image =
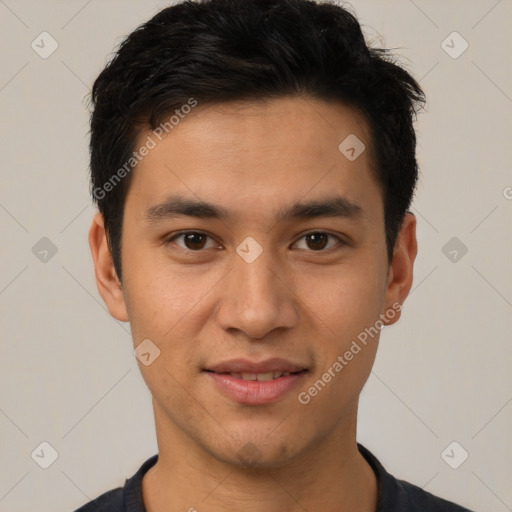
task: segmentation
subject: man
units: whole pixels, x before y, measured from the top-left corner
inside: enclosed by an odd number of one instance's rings
[[[396,322],[411,286],[417,248],[414,216],[408,212],[417,179],[413,117],[423,100],[421,88],[407,72],[393,63],[387,51],[367,48],[357,20],[339,5],[301,0],[207,0],[177,4],[164,10],[129,35],[93,85],[91,127],[91,190],[100,210],[92,222],[89,238],[99,291],[111,313],[118,321],[129,321],[140,369],[153,398],[158,450],[122,488],[112,490],[81,508],[79,512],[100,511],[160,512],[201,511],[453,511],[467,510],[392,477],[369,451],[355,441],[358,398],[372,368],[381,328]]]

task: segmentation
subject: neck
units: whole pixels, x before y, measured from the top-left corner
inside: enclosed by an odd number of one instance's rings
[[[278,512],[285,510],[292,512],[335,512],[347,512],[355,510],[362,512],[375,512],[377,501],[377,482],[374,472],[357,449],[355,420],[346,428],[320,440],[296,457],[280,467],[266,467],[256,464],[252,467],[236,466],[220,460],[207,452],[175,425],[164,421],[155,410],[159,454],[158,461],[144,476],[142,486],[144,501],[147,512],[189,511],[227,512],[243,510],[247,512]]]

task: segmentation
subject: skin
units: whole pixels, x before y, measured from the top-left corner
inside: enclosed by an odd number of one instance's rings
[[[356,420],[359,395],[370,373],[378,345],[378,334],[305,406],[298,401],[297,393],[309,389],[363,331],[398,303],[402,304],[411,288],[417,246],[414,215],[407,213],[389,263],[386,255],[382,193],[371,168],[370,141],[363,117],[348,107],[309,98],[285,98],[262,103],[231,102],[194,110],[136,166],[125,204],[122,241],[123,283],[117,279],[100,214],[95,215],[89,235],[98,289],[113,317],[130,322],[135,346],[148,337],[162,351],[150,366],[137,363],[152,395],[159,454],[158,462],[143,478],[143,495],[148,512],[201,511],[376,511],[377,483],[373,471],[356,448]],[[276,356],[307,365],[309,370],[300,386],[271,405],[242,405],[220,394],[202,368],[237,356],[258,361]],[[361,207],[361,216],[354,219],[325,217],[277,222],[277,212],[298,201],[322,199],[341,194]],[[229,210],[229,217],[221,220],[180,216],[148,223],[145,211],[175,194],[220,205]],[[352,163],[337,148],[349,134],[357,134],[367,149]],[[235,252],[238,245],[250,235],[264,250],[256,260],[249,264]],[[211,238],[199,238],[205,248],[195,251],[181,238],[165,243],[180,230],[202,231]],[[258,460],[251,465],[242,461],[237,454],[249,442],[258,447]],[[326,232],[334,236],[323,250],[303,236],[311,232]],[[400,312],[384,324],[397,322]],[[149,133],[140,133],[143,142]]]

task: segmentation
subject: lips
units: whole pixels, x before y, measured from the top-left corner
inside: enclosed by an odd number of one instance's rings
[[[308,369],[306,366],[298,363],[279,358],[271,358],[260,362],[256,362],[244,359],[234,359],[218,363],[209,366],[204,370],[216,373],[229,374],[256,374],[283,373],[297,373]],[[255,380],[253,377],[246,380]]]
[[[257,362],[241,359],[236,359],[212,365],[204,370],[219,391],[225,396],[238,403],[249,405],[260,405],[273,403],[284,397],[300,384],[308,370],[304,365],[278,358],[273,358],[261,362]]]
[[[255,381],[264,382],[272,380],[279,378],[283,376],[289,376],[292,372],[274,372],[250,373],[252,372],[244,373],[240,373],[232,372],[230,373],[222,373],[226,375],[229,375],[234,378],[241,379],[247,381]]]

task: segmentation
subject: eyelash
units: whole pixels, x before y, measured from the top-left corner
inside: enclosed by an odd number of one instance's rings
[[[336,239],[338,243],[334,246],[326,248],[328,249],[313,250],[309,249],[308,252],[326,252],[339,246],[346,245],[346,243],[338,236],[328,232],[322,231],[310,231],[303,234],[294,244],[303,239],[309,235],[318,234],[326,235],[329,237]],[[169,238],[165,240],[165,245],[167,246],[174,242],[176,239],[184,237],[186,235],[193,234],[197,234],[202,235],[208,238],[213,240],[213,237],[212,237],[206,233],[199,231],[184,231],[173,235]],[[195,250],[184,247],[178,246],[182,249],[189,252],[203,252],[207,249],[203,249]]]

